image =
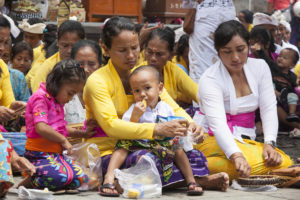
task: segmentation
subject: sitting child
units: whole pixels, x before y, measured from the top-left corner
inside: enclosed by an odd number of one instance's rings
[[[100,194],[104,196],[119,196],[119,194],[116,190],[114,184],[114,169],[120,168],[123,163],[126,159],[129,152],[146,149],[152,152],[161,159],[163,171],[163,181],[167,182],[172,173],[173,160],[184,176],[188,187],[187,195],[201,195],[203,192],[201,187],[196,182],[188,159],[184,150],[174,142],[177,138],[172,141],[170,138],[157,138],[153,140],[122,140],[117,143],[116,149],[112,155],[105,177],[104,184],[100,188]],[[133,71],[129,78],[129,81],[134,98],[136,102],[123,114],[123,120],[141,123],[155,123],[160,116],[165,117],[174,116],[174,111],[168,104],[160,100],[159,96],[163,89],[163,84],[160,80],[160,74],[154,67],[148,66],[141,66]]]
[[[86,131],[83,131],[68,127],[65,119],[63,106],[72,99],[74,95],[83,89],[86,79],[86,75],[84,69],[75,60],[69,59],[57,63],[47,78],[46,83],[41,83],[40,87],[28,100],[25,116],[27,141],[25,147],[26,150],[24,155],[32,164],[36,166],[36,172],[31,178],[30,182],[35,188],[42,189],[47,188],[50,190],[60,192],[77,192],[75,189],[89,180],[81,168],[72,160],[66,157],[61,152],[66,149],[69,154],[72,150],[72,146],[67,139],[68,136],[77,137],[90,137],[96,132],[92,131],[94,127],[88,119]]]
[[[298,53],[294,50],[290,48],[284,48],[280,53],[278,57],[276,62],[280,70],[279,72],[273,74],[273,80],[275,87],[277,96],[279,97],[279,101],[283,106],[288,105],[288,115],[286,119],[287,121],[292,122],[300,122],[300,119],[296,113],[296,109],[298,101],[298,97],[295,91],[296,83],[297,79],[296,75],[290,70],[298,63],[299,57]]]

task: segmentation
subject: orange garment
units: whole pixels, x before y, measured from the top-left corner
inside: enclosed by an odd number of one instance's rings
[[[62,147],[59,143],[55,142],[53,142],[44,138],[40,137],[41,138],[27,138],[27,141],[25,145],[25,149],[30,151],[47,152],[59,153],[60,155],[62,152]]]

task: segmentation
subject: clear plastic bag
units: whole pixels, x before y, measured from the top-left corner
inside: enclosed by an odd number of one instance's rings
[[[32,189],[27,189],[23,186],[20,186],[18,190],[18,197],[21,199],[38,200],[53,200],[54,198],[53,193],[55,192],[52,192],[47,189],[42,190]]]
[[[162,186],[160,176],[154,161],[148,156],[141,156],[141,157],[135,166],[125,169],[121,170],[117,169],[115,171],[115,177],[118,179],[119,183],[124,190],[123,195],[126,198],[135,198],[133,199],[142,198],[154,198],[158,197],[162,195]]]
[[[97,145],[96,144],[88,143],[80,143],[73,145],[72,151],[73,149],[73,151],[72,155],[66,155],[77,162],[82,168],[87,176],[88,176],[89,180],[87,184],[83,184],[80,188],[77,188],[82,191],[91,190],[95,189],[96,188],[102,183],[102,178],[103,180],[102,174],[101,159],[100,152]]]

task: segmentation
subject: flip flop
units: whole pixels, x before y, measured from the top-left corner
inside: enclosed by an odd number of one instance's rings
[[[76,194],[80,193],[79,190],[75,189],[67,189],[66,192],[68,194]]]
[[[187,186],[188,190],[187,191],[187,195],[190,196],[199,196],[203,195],[204,191],[203,190],[201,191],[194,190],[197,188],[195,187],[201,187],[200,185],[194,182],[190,182]],[[192,187],[194,189],[189,189]]]
[[[112,197],[118,197],[121,195],[118,193],[110,193],[104,192],[104,189],[116,190],[116,188],[114,184],[107,183],[99,187],[99,192],[101,196]]]
[[[66,190],[62,189],[62,190],[53,191],[55,192],[52,194],[57,195],[61,195],[66,193]]]

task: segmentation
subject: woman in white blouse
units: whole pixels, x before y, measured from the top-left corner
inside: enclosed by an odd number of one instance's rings
[[[201,110],[194,119],[207,128],[209,135],[198,149],[203,152],[207,158],[210,171],[212,173],[223,171],[227,172],[231,179],[240,177],[247,177],[251,174],[266,174],[270,169],[286,168],[293,164],[293,161],[283,152],[275,148],[278,128],[278,123],[276,103],[276,99],[272,82],[271,74],[267,64],[263,60],[259,59],[248,58],[249,49],[248,44],[249,35],[247,30],[237,21],[233,20],[223,23],[216,29],[214,42],[220,61],[208,68],[199,81],[198,97]],[[264,133],[264,144],[255,142],[255,110],[260,107],[260,110]]]

